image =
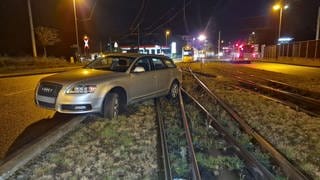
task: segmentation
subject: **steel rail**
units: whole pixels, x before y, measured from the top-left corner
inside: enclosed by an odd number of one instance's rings
[[[189,154],[191,159],[192,167],[193,179],[200,180],[201,180],[200,172],[198,166],[197,160],[196,159],[195,152],[193,146],[192,139],[190,131],[188,122],[187,121],[186,113],[185,111],[184,104],[181,92],[181,87],[179,90],[179,101],[181,112],[184,128],[186,133],[185,133],[188,145],[188,147],[190,154]]]
[[[165,133],[164,124],[163,119],[160,114],[160,107],[159,98],[157,98],[153,101],[155,101],[156,109],[156,117],[158,122],[159,128],[160,140],[161,144],[162,156],[162,161],[164,168],[164,170],[165,180],[171,180],[173,179],[171,170],[171,166],[170,162],[168,149],[167,140]]]
[[[256,76],[257,75],[249,74],[245,73],[241,71],[238,71],[239,73],[240,74],[252,77],[266,82],[269,84],[273,84],[270,86],[273,86],[277,88],[279,88],[288,92],[293,92],[291,93],[298,92],[304,92],[302,93],[294,93],[296,94],[300,94],[298,95],[303,96],[307,98],[310,98],[318,100],[320,97],[320,93],[313,91],[308,90],[295,87],[286,83],[271,79],[264,78]],[[303,94],[309,94],[309,96],[301,95]],[[286,89],[291,89],[291,91],[289,90]]]
[[[243,79],[244,78],[237,77],[238,82],[243,83],[241,84],[246,85],[261,91],[265,91],[272,92],[274,96],[278,96],[276,98],[282,100],[280,99],[286,98],[286,102],[287,100],[296,106],[290,106],[294,108],[298,107],[308,114],[315,116],[320,116],[320,101],[307,97],[296,94],[289,92],[277,89],[267,86],[256,83],[255,82]],[[273,96],[272,95],[268,95],[271,96]]]
[[[253,90],[242,87],[239,85],[230,85],[236,89],[243,91],[246,91],[254,94],[264,98],[267,99],[268,99],[275,102],[280,103],[284,105],[288,106],[298,111],[299,109],[299,107],[295,104],[285,101],[280,100],[275,98],[264,95]],[[311,113],[310,111],[309,113]]]
[[[265,89],[266,89],[274,91],[288,95],[292,97],[302,99],[306,102],[311,103],[309,104],[319,105],[320,107],[320,101],[316,99],[304,96],[303,96],[299,94],[294,93],[282,90],[273,88],[273,87],[268,86],[259,84],[255,82],[252,83]],[[242,78],[240,78],[244,81],[248,81],[246,80]]]
[[[270,180],[275,178],[273,174],[267,169],[251,154],[235,140],[233,136],[228,133],[227,131],[217,120],[205,107],[190,94],[185,90],[183,89],[181,90],[201,108],[203,112],[205,112],[207,116],[210,120],[209,124],[213,127],[220,133],[221,133],[228,142],[234,146],[237,147],[236,152],[238,155],[242,157],[249,166],[253,166],[253,173],[258,173],[260,177],[261,178],[266,179],[270,179]]]
[[[266,140],[263,137],[247,124],[247,122],[242,119],[232,108],[219,97],[212,92],[194,73],[193,74],[190,68],[189,70],[192,75],[197,81],[201,87],[205,89],[210,96],[214,99],[223,107],[225,111],[227,111],[232,118],[239,123],[239,124],[246,133],[253,137],[258,144],[265,150],[272,155],[272,157],[276,160],[278,164],[282,169],[288,178],[298,180],[312,179],[306,175],[291,163],[279,152]]]
[[[317,99],[288,91],[278,89],[264,85],[259,84],[251,80],[248,80],[241,77],[233,73],[232,72],[232,76],[236,78],[238,82],[252,86],[260,87],[261,89],[270,91],[276,93],[278,93],[278,95],[284,95],[279,97],[282,97],[280,98],[274,97],[270,97],[271,100],[279,102],[290,107],[295,110],[303,112],[312,116],[319,117],[320,115],[320,101]],[[278,83],[284,86],[288,86],[288,88],[296,88],[291,86],[284,83],[275,81],[254,76],[255,75],[248,74],[248,76],[265,81],[273,83]],[[280,99],[284,97],[287,97],[293,99],[293,102],[291,101]],[[190,73],[190,69],[189,67],[189,71],[183,70],[182,72]],[[203,73],[192,72],[195,74],[203,75]],[[253,92],[257,93],[258,92],[245,88]],[[239,74],[246,74],[244,73],[240,71]],[[295,90],[302,91],[301,89],[297,89]],[[311,92],[311,93],[316,94],[315,92]],[[262,95],[262,93],[259,94]]]

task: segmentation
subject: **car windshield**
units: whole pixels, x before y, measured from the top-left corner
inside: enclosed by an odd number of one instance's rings
[[[111,71],[119,72],[123,72],[127,71],[127,70],[133,61],[135,59],[130,57],[114,56],[108,56],[106,57],[97,59],[93,61],[84,67],[84,68],[95,69]]]

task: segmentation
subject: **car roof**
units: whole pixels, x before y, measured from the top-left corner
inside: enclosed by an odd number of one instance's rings
[[[171,59],[168,57],[163,55],[147,54],[131,53],[108,53],[110,54],[106,54],[106,56],[116,56],[127,57],[131,58],[146,57],[155,57],[162,58],[166,58]]]

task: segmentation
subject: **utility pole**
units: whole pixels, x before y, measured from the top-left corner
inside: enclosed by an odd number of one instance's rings
[[[283,9],[281,6],[280,10],[279,19],[278,34],[278,41],[280,39],[281,35],[282,20],[283,13]]]
[[[319,5],[318,12],[317,25],[316,36],[316,40],[319,40],[319,36],[320,24],[320,7]]]
[[[77,49],[77,55],[80,55],[80,48],[78,35],[78,31],[77,16],[76,4],[75,0],[73,0],[73,10],[74,14],[75,28],[76,37]]]
[[[35,57],[36,59],[37,55],[36,45],[34,32],[33,21],[32,16],[31,5],[30,0],[28,0],[28,10],[29,18],[30,26],[31,38],[32,42],[33,56],[34,57]]]
[[[219,31],[218,36],[218,59],[220,59],[220,50],[221,36],[221,31]]]
[[[186,0],[184,0],[183,7],[183,19],[185,27],[186,33],[189,34],[188,21],[187,23],[186,12]]]
[[[102,42],[100,40],[99,45],[100,53],[102,53],[103,52],[102,47]]]
[[[138,46],[138,51],[139,53],[140,45],[140,22],[138,25],[138,30],[137,34],[138,38],[137,40]]]

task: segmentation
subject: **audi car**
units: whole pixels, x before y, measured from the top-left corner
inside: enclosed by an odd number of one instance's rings
[[[36,88],[35,99],[36,104],[40,107],[54,110],[61,113],[71,113],[75,114],[82,113],[101,113],[104,117],[111,118],[117,117],[119,112],[125,109],[128,104],[148,99],[167,95],[171,98],[177,98],[182,77],[181,73],[171,59],[165,56],[159,55],[149,55],[120,53],[122,54],[109,54],[102,58],[98,58],[82,68],[66,72],[55,74],[41,79]]]

